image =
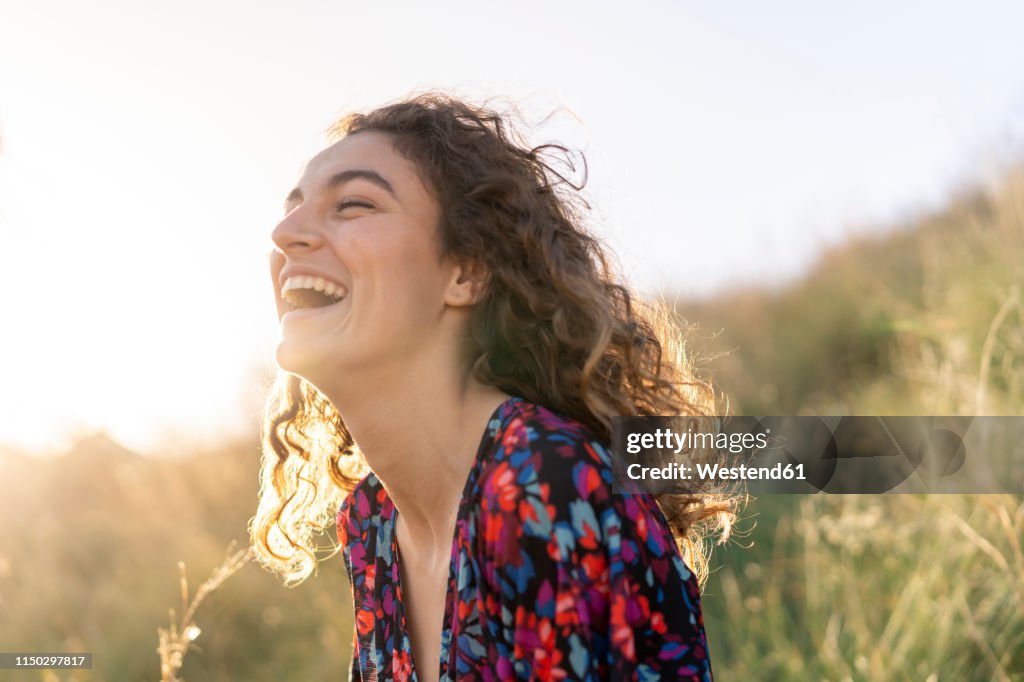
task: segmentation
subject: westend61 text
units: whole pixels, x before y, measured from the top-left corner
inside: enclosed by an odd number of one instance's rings
[[[665,480],[740,481],[763,480],[806,480],[803,464],[786,464],[778,463],[770,467],[761,467],[742,465],[735,467],[725,467],[718,464],[705,464],[697,463],[692,465],[672,464],[659,467],[646,467],[635,463],[628,466],[627,475],[634,480]]]

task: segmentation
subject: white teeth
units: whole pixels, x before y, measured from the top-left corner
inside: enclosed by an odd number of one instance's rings
[[[343,287],[325,279],[320,277],[305,276],[287,277],[282,287],[282,293],[296,289],[310,289],[321,292],[333,298],[340,299],[344,298],[347,294],[347,290]]]

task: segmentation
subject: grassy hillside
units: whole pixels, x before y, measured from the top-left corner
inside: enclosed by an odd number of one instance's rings
[[[826,253],[805,279],[777,291],[742,290],[703,301],[676,301],[676,311],[702,328],[701,343],[707,353],[729,352],[713,364],[714,380],[728,393],[737,414],[787,414],[801,412],[823,414],[1018,414],[1024,404],[1024,330],[1021,323],[1024,294],[1024,170],[1009,171],[1003,184],[989,191],[973,190],[952,201],[944,210],[874,236],[862,238]]]
[[[1017,496],[774,496],[753,502],[748,509],[747,536],[719,551],[704,603],[713,661],[722,679],[827,680],[1024,680],[1024,500]],[[729,396],[736,414],[1023,414],[1024,405],[1024,174],[1016,171],[994,190],[966,192],[942,211],[878,236],[860,239],[826,254],[805,279],[775,292],[741,291],[699,302],[678,301],[677,310],[703,329],[697,338],[705,354],[728,353],[709,364],[715,381]]]
[[[256,505],[258,454],[255,441],[206,452],[183,453],[179,459],[153,459],[128,452],[100,436],[80,443],[72,452],[48,460],[8,455],[0,458],[0,637],[5,651],[77,650],[94,652],[93,670],[74,673],[2,672],[1,680],[160,680],[156,628],[168,626],[168,608],[180,608],[178,561],[185,561],[192,590],[223,560],[231,540],[246,546],[246,524]],[[249,563],[201,605],[195,620],[201,630],[180,674],[187,680],[334,680],[347,663],[351,638],[351,599],[339,556],[323,564],[320,574],[295,589],[284,589],[275,578]]]

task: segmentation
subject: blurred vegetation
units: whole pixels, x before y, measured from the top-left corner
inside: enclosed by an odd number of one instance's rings
[[[745,537],[717,550],[704,598],[704,612],[716,675],[726,680],[1024,680],[1024,498],[1017,496],[829,496],[767,496],[748,505]],[[884,234],[859,238],[827,253],[804,279],[775,291],[739,291],[704,301],[677,301],[676,310],[702,328],[695,339],[707,355],[722,354],[711,365],[714,381],[728,393],[733,414],[901,415],[926,414],[1023,414],[1024,382],[1024,171],[1014,168],[999,187],[966,191],[941,211],[896,227]]]
[[[92,671],[0,671],[0,680],[49,680],[160,681],[157,628],[168,628],[170,607],[182,611],[178,561],[185,562],[191,586],[201,584],[226,559],[231,541],[247,546],[246,522],[256,510],[258,454],[256,442],[223,446],[212,451],[184,453],[176,459],[141,457],[100,436],[80,442],[66,455],[45,459],[10,453],[0,457],[0,637],[3,651],[88,651],[94,654]],[[249,563],[206,598],[193,619],[200,631],[181,669],[181,679],[192,681],[338,679],[347,664],[352,633],[351,597],[339,555],[325,562],[320,573],[295,589],[285,589],[272,575]]]
[[[714,379],[727,393],[736,414],[1017,414],[1024,403],[1024,328],[1022,322],[1024,283],[1024,170],[1009,171],[1002,186],[989,190],[975,189],[952,201],[944,210],[874,236],[864,236],[823,254],[815,268],[798,282],[774,291],[748,290],[728,293],[703,301],[676,301],[677,312],[700,325],[702,332],[696,339],[706,354],[729,353],[713,361]]]
[[[1024,501],[1017,496],[779,496],[753,501],[746,511],[745,537],[716,551],[703,603],[715,675],[722,680],[1024,680]],[[678,301],[679,313],[701,325],[704,353],[729,352],[710,366],[737,414],[1016,414],[1024,403],[1024,174],[1013,170],[998,189],[966,191],[940,212],[834,249],[803,280],[773,291],[738,291],[702,301]],[[246,546],[246,524],[256,506],[258,455],[255,440],[165,459],[139,456],[98,435],[59,457],[41,458],[0,450],[0,641],[4,651],[92,651],[93,671],[2,671],[2,680],[159,680],[157,628],[168,628],[168,608],[180,608],[179,561],[186,563],[191,585],[199,585],[223,563],[232,540]],[[191,621],[199,628],[179,675],[187,681],[343,679],[351,640],[351,602],[339,555],[324,563],[318,576],[291,590],[250,562],[207,597]]]

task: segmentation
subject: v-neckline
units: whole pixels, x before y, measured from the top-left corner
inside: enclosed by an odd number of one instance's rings
[[[398,510],[391,502],[392,544],[391,548],[395,563],[394,579],[395,599],[395,609],[401,637],[401,647],[409,654],[410,682],[420,682],[407,622],[403,588],[400,550],[397,537]],[[463,513],[463,505],[461,500],[455,523],[445,587],[445,601],[440,633],[440,649],[438,663],[438,682],[443,682],[449,667],[447,657],[450,652],[450,646],[445,646],[445,629],[449,628],[451,615],[454,611],[454,593],[452,585],[455,578],[458,547],[459,524]],[[475,462],[471,474],[476,468]]]
[[[438,664],[438,682],[450,679],[451,664],[450,660],[451,646],[450,624],[455,610],[460,526],[467,515],[469,494],[475,484],[483,459],[483,454],[497,433],[501,431],[500,423],[492,430],[491,425],[496,420],[502,421],[508,407],[523,400],[513,395],[501,403],[488,418],[472,464],[463,487],[453,531],[445,593],[445,603],[440,635],[440,648]],[[394,576],[394,589],[395,609],[401,636],[401,647],[409,656],[410,682],[419,682],[415,659],[409,634],[402,586],[400,553],[397,536],[398,510],[386,492],[383,510],[388,510],[388,522],[391,527],[391,555],[395,563]]]

